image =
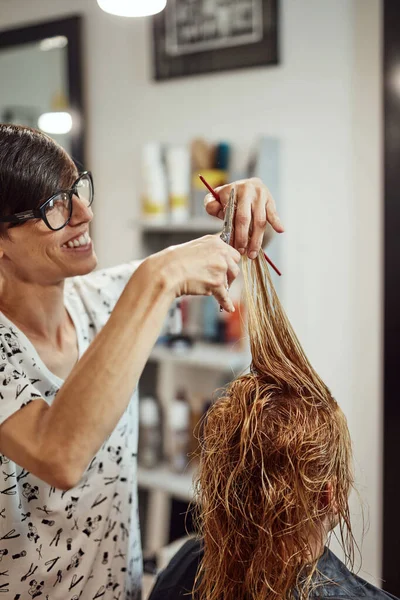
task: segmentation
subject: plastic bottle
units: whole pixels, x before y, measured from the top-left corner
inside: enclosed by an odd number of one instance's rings
[[[180,390],[172,401],[169,410],[170,451],[170,466],[173,471],[180,473],[184,471],[188,463],[188,457],[190,438],[190,407],[184,391]]]
[[[203,320],[203,337],[206,341],[215,343],[218,339],[218,311],[219,313],[218,305],[214,297],[210,296],[206,296],[202,298]]]
[[[159,406],[156,399],[151,396],[147,396],[140,399],[139,404],[139,439],[138,460],[139,464],[146,468],[153,468],[157,466],[161,460],[161,418]]]
[[[193,399],[191,414],[190,419],[190,433],[189,452],[190,464],[196,466],[198,465],[200,457],[200,447],[199,443],[202,430],[202,426],[203,406],[204,403],[201,397],[197,397]]]
[[[225,329],[224,331],[225,343],[230,344],[235,344],[236,349],[244,348],[245,338],[244,322],[245,320],[245,307],[242,300],[242,295],[243,283],[242,276],[239,276],[232,286],[229,293],[235,308],[235,313],[224,313],[225,321]]]
[[[190,194],[190,155],[189,148],[185,146],[168,146],[166,149],[166,162],[168,178],[170,218],[172,222],[184,222],[188,220],[189,216]]]
[[[224,171],[229,171],[229,167],[230,155],[231,152],[229,143],[222,142],[217,145],[215,153],[215,168],[220,169]]]
[[[143,149],[142,160],[143,193],[142,202],[142,218],[148,221],[162,222],[166,220],[168,216],[168,191],[166,175],[163,159],[163,152],[161,144],[153,142],[145,145]]]

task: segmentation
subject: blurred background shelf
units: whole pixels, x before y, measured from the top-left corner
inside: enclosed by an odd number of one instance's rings
[[[195,474],[195,469],[188,469],[185,473],[181,474],[175,473],[166,465],[161,465],[150,470],[140,466],[138,468],[138,484],[140,488],[146,489],[152,491],[157,490],[168,494],[183,501],[190,502],[193,498],[193,478]]]
[[[149,361],[156,362],[167,362],[206,369],[225,371],[231,370],[236,372],[249,366],[251,357],[250,352],[238,349],[234,346],[221,345],[198,342],[191,348],[181,351],[177,351],[162,345],[155,346],[150,354]]]
[[[162,234],[164,233],[169,234],[174,233],[214,233],[222,230],[223,222],[222,220],[212,217],[194,217],[187,221],[183,222],[173,222],[169,221],[159,222],[153,222],[139,221],[137,225],[143,233],[158,233]]]
[[[248,370],[251,358],[245,331],[245,326],[240,319],[244,318],[239,299],[241,283],[237,281],[231,288],[230,294],[238,310],[234,319],[219,311],[218,303],[212,298],[191,297],[182,300],[183,334],[194,341],[192,347],[170,347],[161,342],[154,346],[140,380],[140,401],[147,397],[154,398],[158,404],[161,416],[163,464],[152,469],[138,465],[139,509],[144,554],[150,556],[175,540],[194,530],[190,508],[194,493],[193,482],[195,467],[190,457],[196,446],[194,430],[210,403],[216,399],[227,384],[236,376]],[[202,212],[179,222],[169,218],[153,220],[139,218],[132,225],[140,239],[140,252],[142,258],[171,246],[184,243],[207,234],[214,234],[222,231],[223,221],[206,214],[202,207]],[[168,418],[178,398],[183,395],[189,407],[188,442],[186,471],[180,475],[171,469],[175,435]],[[201,208],[205,191],[201,190]]]

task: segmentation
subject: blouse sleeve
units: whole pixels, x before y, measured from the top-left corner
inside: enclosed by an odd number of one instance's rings
[[[27,374],[22,363],[22,358],[23,354],[20,348],[18,338],[3,328],[0,337],[0,425],[14,413],[33,400],[42,398],[42,396],[34,385],[39,379],[30,379]]]

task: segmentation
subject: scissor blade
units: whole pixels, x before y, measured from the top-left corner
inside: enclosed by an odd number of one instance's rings
[[[229,244],[230,242],[233,226],[233,221],[235,210],[235,190],[236,189],[232,188],[229,198],[226,210],[223,230],[221,235],[221,239],[225,242]]]

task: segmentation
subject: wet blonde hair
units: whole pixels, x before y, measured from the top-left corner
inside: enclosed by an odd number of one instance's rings
[[[315,585],[315,575],[318,557],[315,553],[315,542],[323,543],[322,522],[331,519],[334,513],[339,525],[342,544],[351,563],[354,556],[348,504],[349,491],[353,483],[350,439],[345,417],[329,390],[310,364],[277,297],[265,259],[261,256],[254,261],[244,260],[244,273],[252,363],[250,372],[234,380],[211,408],[204,423],[200,465],[197,482],[200,533],[204,543],[204,554],[197,577],[198,597],[202,600],[284,600],[296,597],[308,598]]]

